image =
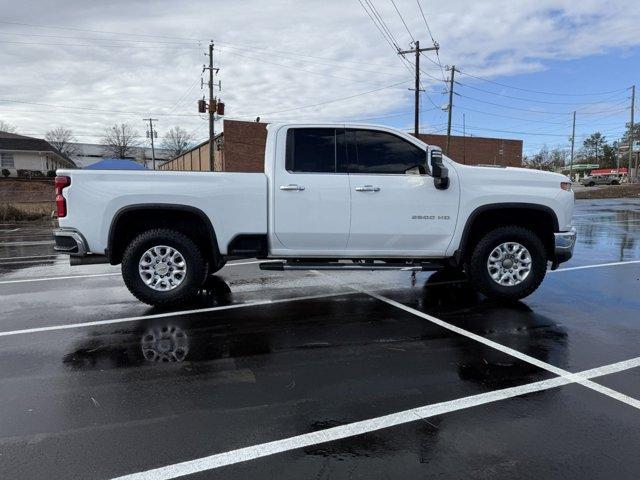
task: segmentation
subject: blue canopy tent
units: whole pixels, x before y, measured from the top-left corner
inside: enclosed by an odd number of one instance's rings
[[[147,170],[146,167],[134,161],[129,160],[125,159],[111,158],[107,158],[87,166],[86,169],[99,170]]]

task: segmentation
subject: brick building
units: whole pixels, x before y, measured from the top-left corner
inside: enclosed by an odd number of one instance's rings
[[[262,123],[225,120],[223,133],[216,136],[216,147],[213,169],[209,161],[209,145],[207,140],[180,156],[163,164],[159,169],[166,170],[250,172],[264,172],[264,151],[266,140],[266,124]],[[460,163],[476,165],[483,164],[514,166],[522,166],[523,140],[500,139],[494,138],[452,136],[450,143],[451,158]],[[446,145],[446,135],[419,134],[419,138],[427,144],[439,146],[444,149]]]

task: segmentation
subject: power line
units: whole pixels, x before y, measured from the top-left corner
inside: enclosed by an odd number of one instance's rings
[[[353,78],[334,75],[328,73],[318,72],[280,63],[274,62],[256,57],[240,54],[235,52],[227,51],[228,54],[244,58],[251,59],[264,63],[271,65],[290,69],[303,72],[314,75],[334,78],[359,83],[363,83],[362,80]],[[364,83],[370,83],[369,81]]]
[[[334,68],[350,70],[366,73],[372,73],[378,75],[385,75],[399,77],[397,74],[380,71],[369,70],[345,66],[333,65],[329,63],[312,60],[299,60],[301,61],[314,64],[323,65],[329,66]],[[266,61],[261,58],[252,56],[247,56],[233,51],[229,51],[229,49],[235,50],[239,50],[244,52],[244,50],[233,48],[235,47],[223,47],[222,49],[218,48],[220,50],[225,51],[230,54],[246,58],[249,58],[260,61]],[[299,68],[284,64],[274,63],[277,65],[289,68]],[[378,66],[381,68],[385,68],[384,66]],[[307,69],[302,71],[308,71]]]
[[[301,109],[311,108],[339,102],[353,98],[365,95],[387,89],[393,88],[398,86],[409,82],[409,80],[399,82],[389,85],[371,90],[366,91],[332,100],[317,103],[308,105],[304,105],[271,112],[263,113],[259,113],[248,115],[242,115],[239,117],[253,117],[260,116],[271,115],[293,111]]]
[[[181,47],[175,46],[158,46],[136,45],[127,45],[123,44],[119,45],[95,44],[58,43],[44,42],[24,42],[16,41],[0,40],[0,43],[7,44],[27,45],[40,46],[57,47],[61,46],[68,47],[90,47],[113,48],[142,48],[147,49],[170,50],[185,50],[189,48],[197,48],[199,47],[195,44],[190,47],[185,46]]]
[[[4,24],[22,26],[26,26],[38,28],[66,30],[85,32],[102,34],[121,35],[125,35],[137,37],[157,38],[174,39],[186,40],[201,41],[201,39],[196,39],[192,38],[152,34],[145,34],[126,32],[121,32],[105,31],[89,29],[85,29],[74,27],[68,27],[34,24],[20,22],[0,21],[0,24]]]
[[[390,0],[390,1],[393,5],[393,6],[404,26],[407,32],[414,43],[416,41],[408,27],[396,4],[394,0]]]
[[[384,20],[382,16],[378,10],[375,6],[372,0],[365,0],[371,9],[374,15],[379,21],[384,30],[387,32],[397,50],[399,49],[399,43]]]
[[[583,93],[569,93],[551,92],[541,91],[523,88],[510,85],[495,81],[482,76],[474,75],[461,71],[459,71],[460,74],[490,83],[491,83],[507,88],[534,93],[542,94],[546,95],[569,96],[591,96],[611,94],[629,90],[629,88],[624,88],[616,90],[610,91],[601,92]]]
[[[361,0],[358,1],[366,13],[374,24],[385,40],[390,46],[396,52],[399,48],[394,42],[387,34],[372,14]]]
[[[531,113],[539,114],[552,115],[568,115],[572,112],[566,112],[548,111],[540,112],[526,108],[510,106],[488,101],[479,99],[462,94],[456,92],[456,96],[457,96],[478,102],[509,109],[524,111]],[[605,110],[593,112],[582,112],[583,115],[591,115],[595,114],[626,110],[626,108],[622,109],[617,109]]]
[[[6,99],[0,99],[0,102],[23,104],[65,109],[76,110],[81,110],[82,112],[77,113],[111,113],[131,115],[145,115],[147,112],[133,111],[125,111],[101,109],[86,107],[79,107],[35,102]],[[174,114],[153,112],[152,115],[159,116],[176,116],[174,117],[183,116],[190,117],[199,116],[196,114]]]
[[[509,95],[484,89],[456,81],[456,84],[468,88],[494,95],[517,100],[531,102],[548,104],[565,105],[591,105],[600,104],[605,101],[620,100],[620,97],[616,98],[609,98],[594,102],[563,102],[549,101],[530,98],[527,98]]]
[[[157,44],[180,45],[191,45],[195,43],[193,41],[187,42],[172,42],[156,40],[124,40],[113,38],[83,37],[63,35],[45,34],[21,32],[0,32],[0,35],[9,35],[35,37],[52,38],[96,41],[110,41],[132,43],[150,43]]]
[[[428,23],[422,7],[420,1],[421,0],[416,0],[416,2],[429,35],[433,44],[435,45],[439,42],[436,42],[433,35]],[[446,81],[446,77],[444,73],[444,69],[441,63],[439,55],[439,50],[436,51],[437,64],[439,67],[442,75],[443,81]],[[432,60],[426,55],[423,55],[430,61],[436,63]]]

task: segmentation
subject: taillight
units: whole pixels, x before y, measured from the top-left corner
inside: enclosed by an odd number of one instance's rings
[[[56,206],[58,219],[59,218],[65,217],[67,213],[66,202],[66,198],[61,194],[63,189],[71,184],[71,179],[67,176],[56,176],[55,179]]]

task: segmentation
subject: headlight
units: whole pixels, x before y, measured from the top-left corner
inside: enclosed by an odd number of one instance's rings
[[[561,189],[565,190],[566,191],[572,191],[572,183],[570,182],[561,182],[560,185]]]

